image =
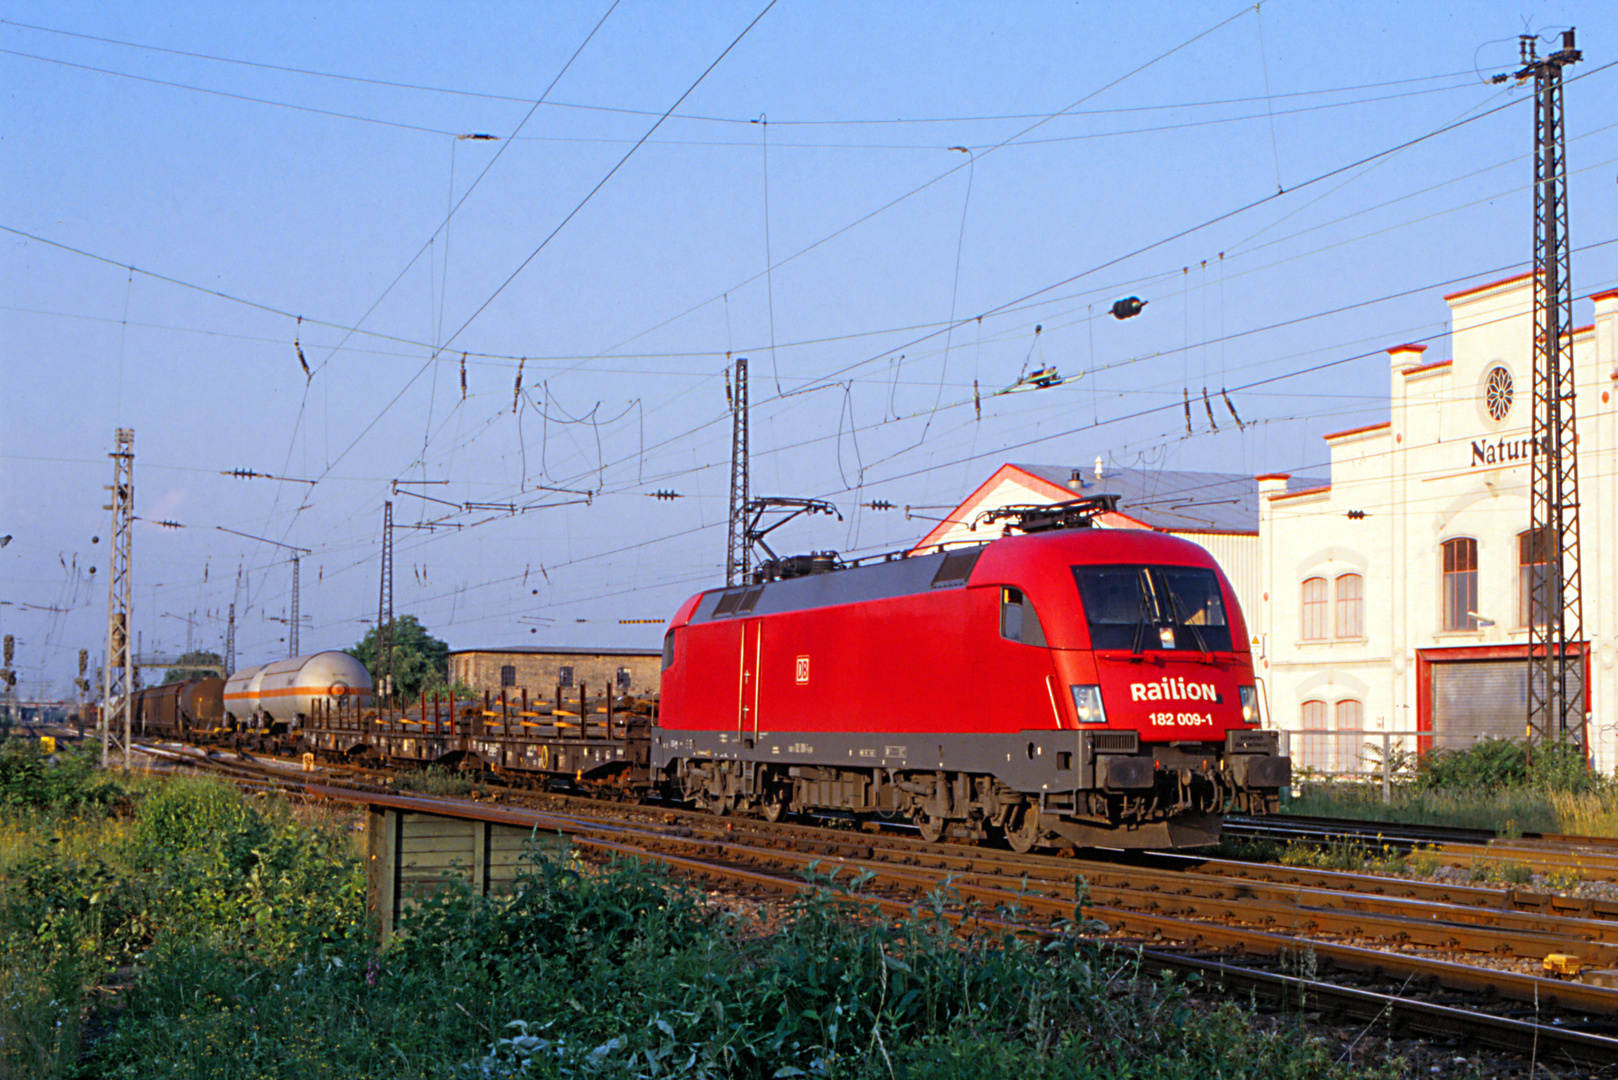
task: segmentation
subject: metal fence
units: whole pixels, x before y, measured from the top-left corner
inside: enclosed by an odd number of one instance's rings
[[[1368,777],[1382,775],[1384,761],[1391,758],[1395,765],[1418,752],[1425,753],[1434,750],[1465,750],[1481,740],[1492,736],[1475,732],[1421,732],[1356,729],[1342,730],[1303,729],[1281,731],[1283,751],[1291,755],[1295,772],[1308,768],[1316,773],[1334,776]]]

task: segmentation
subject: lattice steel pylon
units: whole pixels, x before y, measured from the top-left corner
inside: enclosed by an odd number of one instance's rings
[[[750,495],[750,477],[747,358],[740,357],[735,360],[731,405],[733,416],[733,435],[726,568],[726,584],[733,585],[747,580],[750,563],[750,545],[747,535],[747,506]]]
[[[1560,51],[1538,59],[1533,35],[1521,37],[1522,63],[1517,79],[1534,78],[1536,124],[1534,165],[1535,243],[1533,282],[1533,321],[1534,347],[1530,538],[1543,556],[1544,571],[1530,573],[1530,646],[1527,730],[1530,741],[1571,741],[1588,751],[1587,730],[1586,643],[1583,639],[1579,525],[1580,498],[1577,479],[1573,331],[1562,68],[1581,59],[1571,28],[1563,34]]]
[[[300,624],[300,593],[301,589],[300,574],[300,555],[295,552],[292,558],[292,583],[289,634],[289,658],[300,656],[299,628]]]
[[[376,669],[373,675],[375,682],[374,692],[378,707],[382,708],[383,697],[392,697],[393,627],[393,506],[391,501],[385,501],[384,510],[377,630]]]
[[[106,660],[103,670],[103,711],[101,729],[101,765],[109,766],[111,745],[116,741],[122,753],[124,770],[129,769],[132,705],[130,697],[135,685],[134,659],[130,650],[129,631],[132,614],[132,532],[134,497],[133,474],[133,429],[118,428],[115,433],[117,449],[108,456],[113,460],[114,471],[110,502],[103,508],[112,512],[108,605]],[[121,735],[113,736],[113,730],[121,727]]]
[[[235,671],[235,605],[232,601],[229,606],[225,644],[225,655],[224,659],[227,677]]]

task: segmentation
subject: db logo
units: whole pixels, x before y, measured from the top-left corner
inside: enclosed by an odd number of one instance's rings
[[[806,655],[801,655],[796,658],[796,664],[795,679],[797,684],[805,684],[809,682],[810,662],[810,657]]]

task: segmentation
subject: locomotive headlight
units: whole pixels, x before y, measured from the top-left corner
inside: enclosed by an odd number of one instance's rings
[[[1074,685],[1070,688],[1079,721],[1085,723],[1104,723],[1106,719],[1101,691],[1099,685]]]
[[[1256,686],[1243,685],[1239,687],[1239,691],[1243,722],[1256,724],[1259,720],[1259,713],[1258,698]]]

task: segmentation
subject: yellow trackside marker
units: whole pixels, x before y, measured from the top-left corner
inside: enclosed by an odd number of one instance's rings
[[[40,752],[44,755],[48,756],[56,753],[56,739],[52,736],[41,736],[39,741],[40,745]]]
[[[1568,976],[1575,976],[1580,972],[1582,965],[1579,957],[1563,953],[1550,953],[1543,960],[1543,969],[1554,974]]]

